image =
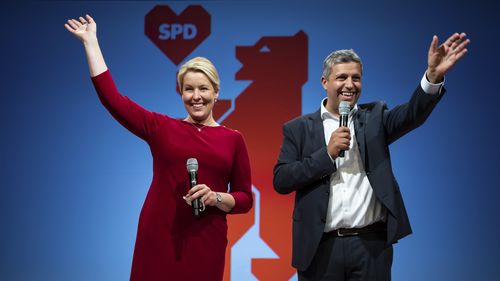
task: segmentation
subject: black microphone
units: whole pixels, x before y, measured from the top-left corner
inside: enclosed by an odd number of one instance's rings
[[[189,158],[186,164],[190,182],[190,188],[192,188],[196,185],[198,184],[198,178],[197,180],[198,172],[198,163],[196,158]],[[193,216],[198,217],[200,216],[201,212],[201,203],[200,198],[197,198],[192,201],[192,208]]]
[[[350,109],[350,103],[346,101],[341,101],[339,105],[339,127],[347,127],[348,129],[348,117]],[[344,157],[345,151],[341,150],[338,156],[339,157]]]

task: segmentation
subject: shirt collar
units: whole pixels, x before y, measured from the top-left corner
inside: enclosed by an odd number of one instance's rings
[[[325,106],[327,101],[327,98],[324,98],[321,102],[320,112],[322,121],[323,120],[328,119],[333,119],[338,120],[339,118],[335,116],[327,110]],[[353,108],[350,110],[349,115],[349,119],[351,119],[358,110],[358,106],[356,103]]]

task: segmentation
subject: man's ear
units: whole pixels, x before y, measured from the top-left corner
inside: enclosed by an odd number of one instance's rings
[[[325,91],[326,89],[327,91],[327,87],[328,81],[323,75],[320,80],[322,85]]]

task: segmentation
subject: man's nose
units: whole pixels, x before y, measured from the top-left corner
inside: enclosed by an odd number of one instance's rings
[[[346,79],[345,82],[345,87],[349,89],[350,89],[354,88],[354,84],[352,78],[350,77]]]

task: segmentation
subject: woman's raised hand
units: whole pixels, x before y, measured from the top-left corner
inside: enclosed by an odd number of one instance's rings
[[[78,20],[74,19],[69,19],[65,25],[64,25],[66,29],[70,32],[77,38],[84,43],[96,38],[96,31],[97,29],[96,24],[92,17],[88,15],[84,17],[79,17]]]

